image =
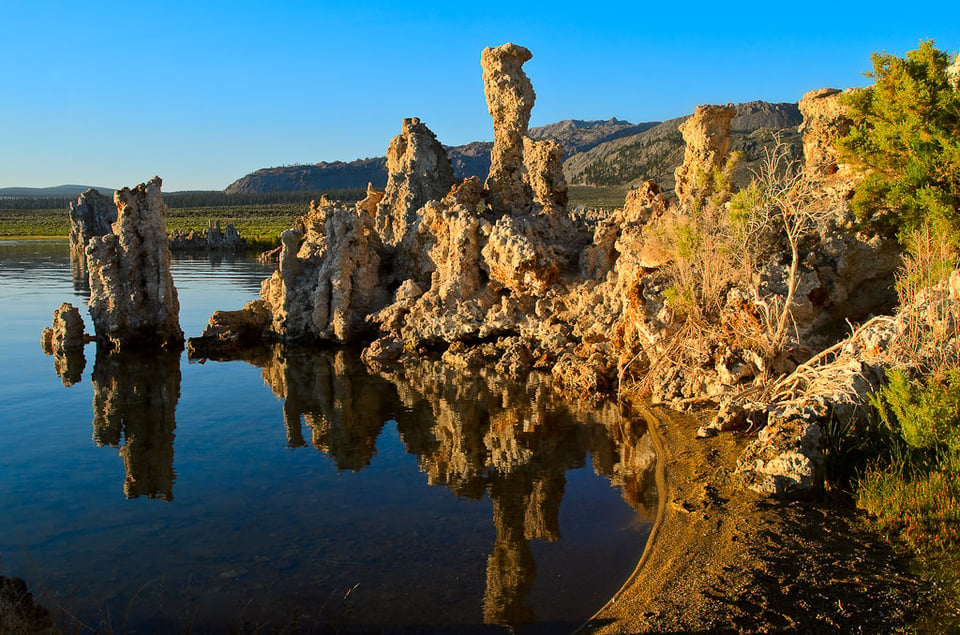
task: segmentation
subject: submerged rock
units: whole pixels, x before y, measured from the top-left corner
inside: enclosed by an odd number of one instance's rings
[[[84,332],[84,325],[82,317],[78,309],[69,303],[64,303],[53,312],[53,320],[52,327],[48,327],[43,330],[41,338],[42,349],[45,354],[54,356],[55,370],[62,380],[65,386],[70,386],[80,381],[85,365],[84,346],[90,339]]]
[[[166,207],[161,196],[161,178],[155,177],[146,184],[141,184],[132,190],[125,188],[114,193],[119,216],[110,234],[91,238],[86,248],[91,290],[89,305],[97,337],[117,349],[146,348],[182,349],[184,339],[179,324],[179,301],[170,270],[170,253],[165,228]]]

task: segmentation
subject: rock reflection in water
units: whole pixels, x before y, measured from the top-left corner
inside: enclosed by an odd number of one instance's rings
[[[258,361],[265,381],[284,402],[284,419],[290,446],[304,446],[301,419],[312,430],[312,446],[328,454],[340,469],[360,470],[371,462],[384,423],[393,418],[407,452],[418,457],[419,466],[431,485],[446,487],[458,495],[478,499],[486,493],[492,499],[496,541],[487,561],[483,619],[490,624],[514,625],[535,621],[534,611],[524,604],[537,576],[531,540],[554,541],[561,539],[559,514],[566,484],[565,471],[585,466],[588,454],[592,455],[594,469],[622,488],[624,499],[642,515],[652,518],[656,500],[653,470],[656,455],[647,433],[621,421],[615,403],[596,408],[566,402],[550,388],[549,379],[533,373],[525,382],[510,381],[487,368],[467,377],[439,363],[427,361],[373,377],[348,352],[304,352],[278,347]]]
[[[356,356],[350,356],[345,351],[325,352],[275,347],[270,356],[260,360],[264,381],[284,403],[283,409],[288,442],[291,447],[307,446],[303,436],[301,418],[311,432],[310,445],[332,457],[339,470],[358,471],[369,464],[376,451],[376,439],[398,402],[387,384],[365,374]]]
[[[124,443],[119,452],[123,459],[126,472],[124,492],[129,499],[143,496],[171,501],[173,497],[174,467],[175,410],[180,396],[180,354],[176,352],[162,352],[146,355],[129,352],[105,352],[99,349],[92,375],[93,393],[93,440],[99,446],[119,446],[123,437]]]

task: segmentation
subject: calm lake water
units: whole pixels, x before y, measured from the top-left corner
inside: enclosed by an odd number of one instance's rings
[[[429,361],[396,375],[370,375],[352,351],[268,350],[249,362],[191,363],[186,356],[97,355],[94,343],[85,348],[85,360],[55,370],[55,360],[41,353],[40,333],[62,301],[80,307],[89,333],[93,331],[83,292],[74,288],[66,243],[0,241],[0,434],[0,574],[24,578],[36,597],[72,628],[146,632],[269,630],[362,632],[401,631],[497,632],[516,624],[522,632],[569,632],[600,607],[630,575],[641,553],[654,515],[653,450],[648,437],[625,428],[611,405],[596,410],[564,403],[536,376],[520,384],[484,371],[467,378]],[[214,309],[237,309],[254,297],[271,268],[248,258],[213,259],[176,258],[172,267],[181,303],[181,325],[187,337],[199,335]]]

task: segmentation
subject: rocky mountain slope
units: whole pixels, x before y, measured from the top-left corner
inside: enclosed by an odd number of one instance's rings
[[[683,160],[683,142],[678,127],[688,116],[663,122],[632,123],[614,118],[594,121],[567,120],[529,129],[528,136],[535,140],[555,140],[564,147],[564,172],[570,184],[593,185],[620,185],[641,179],[655,178],[668,189],[672,187],[674,170]],[[324,162],[313,165],[288,166],[262,169],[242,177],[226,188],[227,193],[246,193],[363,188],[369,183],[382,190],[387,182],[386,160],[382,157],[346,161]],[[799,137],[795,127],[802,121],[796,104],[773,104],[757,101],[738,105],[738,115],[733,121],[733,149],[745,151],[748,165],[740,170],[747,175],[750,163],[762,154],[762,149],[772,138],[772,131],[785,129],[783,135],[785,141],[797,144]],[[485,180],[490,167],[491,142],[474,142],[460,146],[445,146],[457,179],[474,176]]]
[[[673,188],[674,170],[683,162],[684,144],[679,127],[689,116],[666,121],[642,132],[602,143],[589,150],[568,157],[564,163],[564,173],[569,185],[620,185],[653,177],[665,189]],[[731,151],[744,151],[745,161],[739,173],[749,176],[749,171],[763,155],[763,148],[773,144],[774,133],[779,132],[781,140],[796,147],[798,157],[800,149],[798,127],[802,120],[797,104],[785,103],[775,104],[759,101],[737,104],[737,115],[731,122],[732,132]]]

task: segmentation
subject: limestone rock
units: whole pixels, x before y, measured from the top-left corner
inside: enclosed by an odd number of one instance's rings
[[[172,251],[214,251],[236,253],[246,250],[248,246],[246,239],[242,238],[233,224],[227,224],[225,229],[221,229],[219,221],[210,220],[207,230],[184,232],[178,229],[171,233],[169,246]]]
[[[682,202],[692,198],[706,198],[714,192],[713,176],[715,170],[722,169],[726,161],[731,141],[731,121],[736,115],[736,108],[732,106],[702,105],[697,107],[693,116],[679,126],[686,145],[683,163],[675,171],[676,184],[675,189],[678,199]]]
[[[768,496],[785,497],[802,496],[812,491],[819,483],[822,476],[821,428],[817,422],[821,414],[810,408],[801,409],[788,406],[769,413],[767,426],[762,429],[756,440],[745,451],[738,460],[737,473],[748,488]]]
[[[261,296],[272,317],[270,330],[276,339],[287,342],[300,341],[330,341],[344,343],[354,340],[365,328],[365,316],[385,306],[388,298],[379,276],[383,246],[374,227],[374,220],[366,212],[342,208],[324,199],[311,205],[310,212],[297,222],[301,227],[286,230],[281,236],[283,244],[279,270],[261,285]]]
[[[372,183],[368,183],[365,197],[355,205],[358,212],[362,211],[368,214],[370,217],[375,219],[377,215],[377,209],[380,203],[383,199],[386,193],[383,191],[379,191],[374,188]]]
[[[88,289],[88,270],[85,249],[91,237],[104,235],[111,232],[111,225],[117,220],[117,208],[112,199],[91,188],[82,193],[76,202],[71,202],[69,208],[69,214],[71,226],[69,237],[71,261],[75,282],[83,289]]]
[[[84,332],[84,325],[82,317],[78,309],[69,303],[64,303],[53,312],[53,318],[52,327],[48,327],[43,330],[41,341],[42,349],[45,354],[54,356],[55,370],[62,380],[65,386],[70,386],[80,381],[85,364],[83,348],[88,339]]]
[[[391,141],[387,154],[388,181],[384,195],[377,205],[376,227],[384,244],[395,245],[401,241],[408,228],[416,220],[416,212],[428,201],[441,199],[455,182],[452,166],[446,152],[432,131],[417,118],[403,119],[402,132]]]
[[[239,311],[215,311],[200,337],[189,338],[187,344],[188,354],[191,359],[207,359],[222,360],[243,359],[250,356],[251,349],[256,349],[268,339],[272,316],[264,300],[253,300]]]
[[[502,216],[493,227],[488,240],[482,251],[484,268],[488,271],[490,279],[518,292],[528,292],[541,295],[556,279],[559,273],[559,260],[552,246],[540,236],[535,223],[530,217]]]
[[[561,212],[566,210],[568,199],[568,189],[563,170],[563,146],[554,140],[535,141],[525,136],[523,140],[523,158],[525,170],[525,179],[532,191],[534,201],[546,212]]]
[[[532,84],[522,69],[522,65],[533,57],[529,49],[510,43],[493,48],[485,48],[481,55],[481,64],[483,71],[484,92],[494,127],[494,143],[491,153],[491,167],[486,182],[491,204],[496,211],[508,213],[525,211],[531,203],[531,193],[523,177],[523,160],[524,142],[535,97]]]
[[[124,188],[116,192],[114,198],[118,211],[118,219],[112,226],[112,233],[90,239],[86,249],[91,291],[89,306],[97,337],[118,349],[142,347],[151,348],[182,349],[183,335],[178,322],[179,306],[177,293],[170,270],[170,253],[165,228],[167,208],[162,199],[160,177],[155,177],[146,184],[141,184],[132,190]]]
[[[848,133],[852,122],[845,114],[840,99],[843,93],[838,89],[824,88],[807,92],[798,104],[804,120],[800,128],[803,138],[803,149],[805,160],[805,174],[809,179],[820,180],[837,174],[840,169],[835,141]]]

